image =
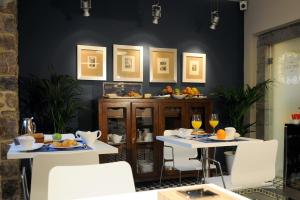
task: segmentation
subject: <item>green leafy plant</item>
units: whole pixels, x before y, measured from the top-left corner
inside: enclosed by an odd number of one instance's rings
[[[77,80],[68,75],[59,75],[53,72],[52,72],[49,79],[44,79],[34,76],[27,80],[25,89],[27,94],[23,98],[23,107],[27,105],[27,112],[31,115],[35,116],[35,119],[42,123],[42,126],[52,130],[43,130],[47,131],[63,133],[69,128],[68,124],[77,114],[78,110],[82,108],[79,98],[80,92],[80,88]]]
[[[265,95],[266,90],[267,90],[272,82],[271,80],[266,80],[266,81],[259,83],[255,86],[251,87],[248,85],[244,88],[226,89],[222,87],[216,89],[213,96],[217,98],[221,104],[223,112],[222,113],[222,119],[224,119],[226,126],[230,126],[235,127],[238,132],[243,136],[250,131],[251,126],[253,126],[256,122],[245,124],[244,121],[245,116],[249,111],[252,105],[262,99]]]

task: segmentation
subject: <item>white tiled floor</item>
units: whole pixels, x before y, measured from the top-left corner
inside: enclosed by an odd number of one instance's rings
[[[236,191],[234,191],[240,194],[248,197],[251,199],[264,200],[268,200],[277,199],[276,194],[274,189],[265,189],[259,188],[253,189],[249,189]],[[141,183],[136,183],[136,192],[163,188],[176,187],[180,186],[179,185],[178,179],[173,179],[175,180],[171,180],[163,181],[162,185],[160,186],[158,181],[149,182]],[[275,184],[277,189],[278,197],[279,200],[285,200],[284,194],[282,194],[283,182],[281,178],[276,178],[275,180]],[[184,178],[186,179],[182,179],[182,186],[198,184],[195,178]]]

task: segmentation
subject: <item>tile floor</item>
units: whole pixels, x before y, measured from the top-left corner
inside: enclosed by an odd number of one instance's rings
[[[251,199],[260,200],[271,200],[275,199],[282,200],[294,200],[292,199],[287,197],[283,191],[282,193],[283,183],[282,178],[275,178],[275,183],[277,190],[273,189],[257,188],[253,189],[253,188],[242,190],[235,191],[235,192],[247,197]],[[179,180],[175,179],[173,180],[169,180],[163,181],[161,187],[158,181],[149,182],[141,183],[136,183],[136,190],[137,192],[141,191],[145,191],[149,190],[167,188],[178,187],[179,185],[178,181]],[[186,178],[182,180],[182,186],[185,186],[198,184],[196,179],[194,178]]]

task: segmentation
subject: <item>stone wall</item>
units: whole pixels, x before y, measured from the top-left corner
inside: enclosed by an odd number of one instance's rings
[[[19,116],[18,93],[18,64],[17,60],[18,54],[18,43],[17,20],[17,0],[0,0],[0,199],[20,199],[20,164],[18,160],[7,160],[6,155],[8,147],[8,143],[10,143],[14,137],[18,135]]]

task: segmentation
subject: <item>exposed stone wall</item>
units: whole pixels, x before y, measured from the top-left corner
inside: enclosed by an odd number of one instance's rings
[[[18,50],[17,15],[17,0],[0,0],[0,199],[20,199],[20,165],[18,160],[6,160],[6,154],[8,149],[8,145],[14,137],[18,135],[19,114],[18,95],[18,61],[17,63]]]

